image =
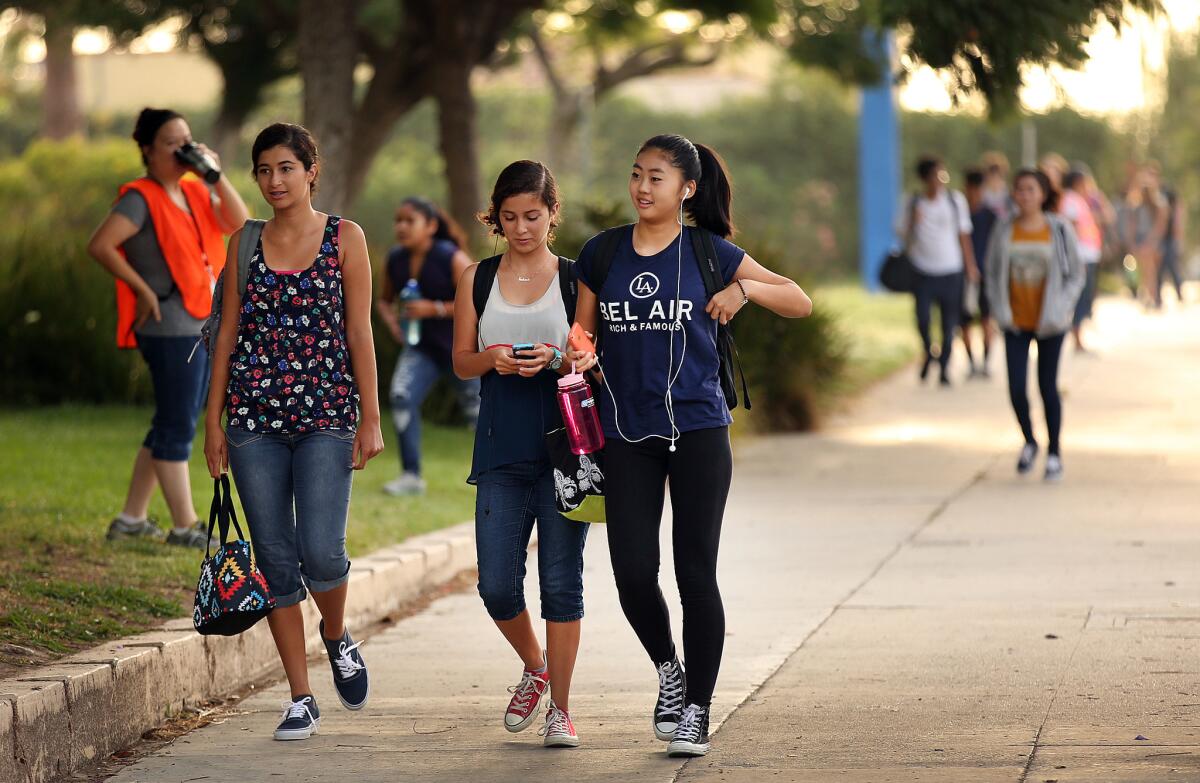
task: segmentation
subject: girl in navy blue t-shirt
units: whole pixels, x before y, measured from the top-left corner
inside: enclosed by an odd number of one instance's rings
[[[728,427],[732,421],[718,377],[717,323],[726,324],[751,300],[785,317],[807,317],[812,303],[796,283],[766,269],[726,238],[733,234],[730,182],[724,164],[713,150],[676,135],[662,135],[643,143],[633,164],[629,190],[639,221],[619,233],[610,264],[600,262],[601,236],[591,239],[580,254],[577,321],[599,337],[601,367],[607,389],[598,395],[606,438],[606,498],[610,554],[623,611],[658,670],[659,695],[653,716],[655,736],[669,742],[669,756],[698,756],[708,752],[709,707],[720,663],[725,632],[724,613],[715,574],[721,524],[733,470]],[[668,611],[659,588],[659,530],[667,484],[671,490],[675,571],[683,608],[685,673],[672,640]],[[709,300],[690,237],[697,230],[710,232],[725,288]],[[696,227],[682,225],[685,213]]]

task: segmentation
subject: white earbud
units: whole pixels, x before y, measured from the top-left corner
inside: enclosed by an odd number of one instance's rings
[[[684,199],[686,199],[690,194],[691,193],[690,188],[685,188],[684,195]]]

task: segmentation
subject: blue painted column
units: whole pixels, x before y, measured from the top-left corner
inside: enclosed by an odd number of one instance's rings
[[[861,88],[859,126],[859,233],[860,271],[864,285],[870,291],[880,290],[879,272],[884,256],[897,242],[894,227],[901,190],[899,129],[897,107],[892,75],[895,52],[894,34],[890,31],[867,30],[864,34],[865,47],[881,61],[883,76],[878,84]]]

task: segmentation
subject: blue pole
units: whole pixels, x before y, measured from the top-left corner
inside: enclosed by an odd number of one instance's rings
[[[881,62],[883,75],[879,83],[861,89],[859,125],[859,230],[860,270],[864,286],[872,292],[880,288],[879,273],[885,254],[896,245],[894,226],[901,191],[898,119],[892,72],[895,52],[894,35],[891,31],[867,30],[864,35],[865,46]]]

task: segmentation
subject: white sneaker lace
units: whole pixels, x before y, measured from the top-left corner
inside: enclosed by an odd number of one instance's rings
[[[357,649],[363,643],[360,641],[350,646],[346,646],[345,642],[341,642],[339,648],[339,656],[333,661],[338,669],[340,677],[344,680],[352,677],[359,671],[365,669],[364,665],[352,657],[350,653]]]
[[[706,710],[701,706],[694,704],[688,704],[684,710],[675,734],[675,739],[687,742],[695,742],[699,740],[701,735],[703,720]]]
[[[683,706],[683,683],[679,671],[678,665],[673,661],[661,664],[657,667],[660,691],[659,696],[659,705],[655,715],[660,717],[677,715]]]
[[[552,701],[550,707],[547,713],[545,726],[537,732],[539,736],[569,736],[571,732],[567,713],[559,709]]]
[[[510,707],[516,707],[523,710],[528,708],[530,702],[536,693],[536,683],[541,680],[534,672],[524,671],[520,682],[515,686],[510,686],[507,691],[514,694]]]
[[[303,718],[306,714],[311,722],[312,716],[309,707],[309,702],[307,698],[294,702],[288,700],[281,703],[283,711],[282,720],[285,721],[294,718]]]

